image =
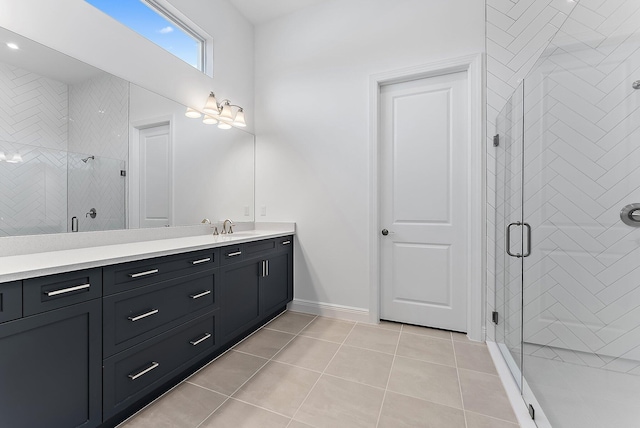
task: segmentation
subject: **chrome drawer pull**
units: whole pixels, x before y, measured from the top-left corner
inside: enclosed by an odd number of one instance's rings
[[[287,245],[291,244],[291,241],[289,240],[285,241],[284,242],[283,240],[282,245]]]
[[[47,292],[43,293],[45,294],[49,297],[72,292],[84,289],[88,289],[90,287],[90,283],[80,285],[63,289]]]
[[[241,255],[243,253],[240,251],[236,252],[227,254],[227,257],[232,257]]]
[[[146,313],[136,316],[129,316],[128,319],[133,322],[137,321],[139,320],[156,314],[160,312],[159,311],[157,308]]]
[[[194,265],[195,265],[208,262],[211,261],[211,258],[203,258],[205,259],[196,260],[191,262],[193,266]]]
[[[199,339],[191,341],[190,342],[193,346],[197,346],[199,344],[212,337],[212,335],[208,333],[205,333],[205,335]]]
[[[131,380],[135,380],[140,377],[153,370],[159,366],[159,363],[155,362],[152,362],[150,366],[135,374],[129,374],[128,376]]]
[[[138,273],[133,274],[129,274],[127,275],[131,278],[136,278],[148,275],[154,274],[159,272],[159,270],[158,269],[154,269],[152,270],[146,271]]]
[[[195,300],[196,299],[203,297],[209,294],[211,294],[211,290],[208,290],[194,295],[190,295],[190,298]]]

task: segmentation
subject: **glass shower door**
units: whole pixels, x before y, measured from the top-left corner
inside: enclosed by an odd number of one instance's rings
[[[523,215],[533,228],[532,255],[523,260],[523,394],[526,402],[535,406],[537,427],[569,428],[598,427],[637,428],[640,424],[640,260],[640,216],[633,216],[633,204],[640,203],[640,59],[640,0],[616,1],[617,12],[601,22],[585,21],[577,32],[576,22],[583,16],[570,17],[571,26],[561,28],[537,66],[525,79],[525,131]],[[588,32],[586,25],[595,25]]]
[[[496,327],[496,341],[518,385],[522,386],[522,259],[523,250],[522,203],[523,175],[523,85],[521,84],[497,118],[496,129],[498,144],[496,148],[496,267],[496,307],[498,319]]]

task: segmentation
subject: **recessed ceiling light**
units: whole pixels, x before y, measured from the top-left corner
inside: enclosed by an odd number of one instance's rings
[[[19,49],[18,45],[17,45],[14,43],[8,42],[7,44],[6,42],[7,47],[11,48],[9,49],[13,49],[15,50]]]

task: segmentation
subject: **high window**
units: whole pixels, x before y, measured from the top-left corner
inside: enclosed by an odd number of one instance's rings
[[[198,28],[185,17],[167,3],[161,0],[85,0],[90,4],[138,33],[199,70],[212,76],[211,50],[212,42],[211,38]]]

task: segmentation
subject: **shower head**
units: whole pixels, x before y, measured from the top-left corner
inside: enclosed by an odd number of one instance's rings
[[[93,156],[89,156],[85,158],[81,159],[84,163],[87,163],[89,159],[94,160],[95,158],[95,156],[91,155]]]

